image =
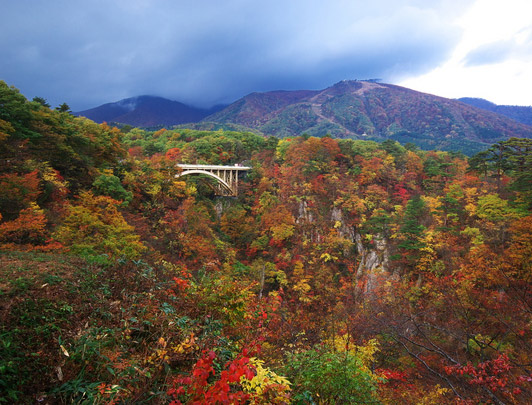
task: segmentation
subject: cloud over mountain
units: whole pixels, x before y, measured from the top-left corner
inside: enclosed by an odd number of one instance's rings
[[[104,2],[100,0],[82,4],[66,1],[43,3],[7,2],[3,7],[4,20],[0,30],[0,45],[4,54],[0,69],[0,77],[18,87],[30,98],[37,95],[47,98],[54,105],[66,100],[76,111],[113,99],[120,99],[139,94],[154,94],[202,106],[231,101],[251,92],[277,89],[322,88],[329,83],[347,78],[382,78],[388,81],[429,70],[443,61],[459,40],[460,28],[448,24],[472,2],[381,0],[370,2],[337,0],[329,2],[310,0],[255,2],[232,0],[223,2],[158,0],[154,2],[141,0]]]

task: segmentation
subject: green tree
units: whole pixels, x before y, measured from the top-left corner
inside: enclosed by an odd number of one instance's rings
[[[356,355],[348,351],[342,352],[331,351],[318,347],[305,351],[291,354],[287,362],[286,374],[289,380],[293,382],[294,399],[301,401],[296,403],[350,404],[379,403],[376,394],[376,382],[373,375],[364,365],[362,360]]]
[[[122,185],[120,179],[116,176],[111,173],[104,173],[96,178],[93,184],[95,190],[97,195],[106,195],[116,200],[123,201],[123,205],[128,205],[131,201],[133,197],[132,192],[126,191]]]
[[[71,113],[71,111],[69,105],[67,103],[63,103],[57,107],[56,108],[57,111],[62,112]]]
[[[12,134],[15,138],[33,140],[40,137],[40,135],[29,128],[32,117],[30,106],[25,97],[16,88],[8,86],[5,82],[0,80],[0,123],[2,127],[6,125],[1,122],[7,122],[14,130]]]
[[[524,193],[526,197],[532,197],[532,140],[525,138],[511,138],[505,141],[501,141],[493,145],[488,150],[480,152],[470,158],[469,162],[470,170],[475,170],[481,172],[486,178],[489,171],[496,179],[498,192],[500,193],[502,189],[501,181],[503,173],[513,177],[514,181],[510,184],[510,189]],[[529,206],[532,207],[532,202]]]
[[[420,240],[426,228],[425,226],[421,224],[422,219],[425,213],[425,203],[418,194],[409,200],[406,207],[402,225],[400,229],[401,238],[402,240],[398,246],[403,249],[407,250],[411,253],[415,253],[426,245]],[[412,259],[418,256],[413,254]]]
[[[32,101],[37,103],[43,106],[44,107],[50,108],[50,104],[44,98],[36,96],[36,97],[33,98]]]

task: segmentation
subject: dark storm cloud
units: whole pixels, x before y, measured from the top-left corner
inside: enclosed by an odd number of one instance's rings
[[[76,1],[68,0],[41,2],[0,0],[3,4],[3,23],[0,27],[0,48],[4,57],[0,61],[0,78],[17,87],[28,97],[43,96],[54,106],[66,100],[75,111],[139,94],[153,94],[200,105],[232,101],[250,92],[280,89],[316,89],[326,87],[339,80],[353,78],[380,78],[390,81],[429,70],[445,60],[458,41],[461,32],[450,22],[471,3],[463,1],[416,1],[408,0],[344,1],[291,0],[249,1],[242,0],[216,1],[196,0],[184,1],[156,0]]]

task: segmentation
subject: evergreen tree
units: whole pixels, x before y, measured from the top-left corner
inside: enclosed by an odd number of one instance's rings
[[[411,251],[417,251],[425,246],[425,245],[420,239],[423,233],[426,228],[420,223],[425,210],[425,204],[419,195],[416,195],[409,200],[406,206],[403,224],[400,230],[403,240],[399,245],[399,247]]]
[[[66,103],[62,103],[60,106],[56,107],[56,110],[60,112],[64,112],[71,113],[71,111],[69,105]]]

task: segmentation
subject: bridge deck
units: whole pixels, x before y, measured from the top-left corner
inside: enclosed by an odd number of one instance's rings
[[[178,164],[177,166],[183,169],[190,170],[243,170],[241,171],[247,170],[251,170],[252,168],[251,167],[234,165],[236,166],[213,165],[207,165],[187,164]]]

